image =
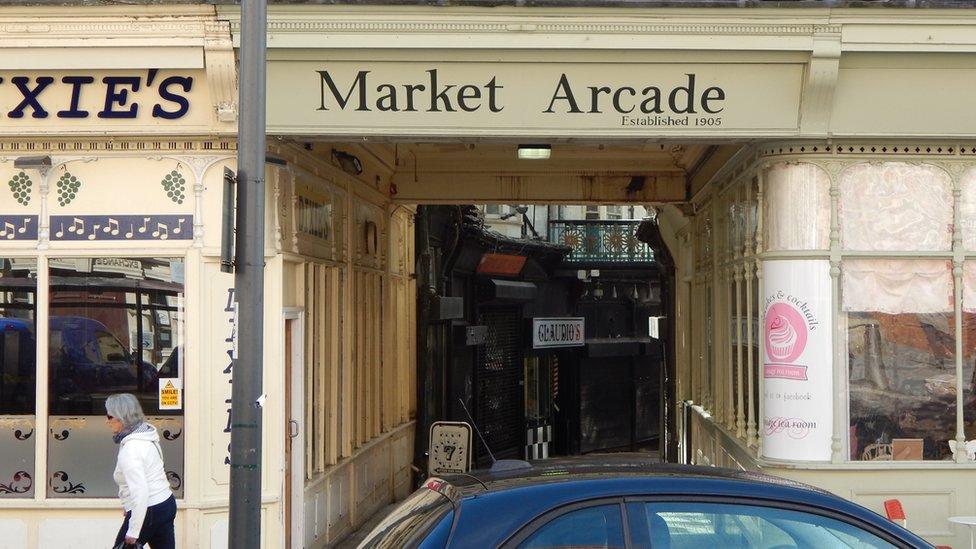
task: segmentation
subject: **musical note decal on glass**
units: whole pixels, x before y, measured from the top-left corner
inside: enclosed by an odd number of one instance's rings
[[[52,236],[52,240],[61,241],[149,240],[192,240],[193,217],[186,215],[160,215],[150,216],[135,214],[137,215],[113,215],[51,216],[51,228],[56,230]],[[36,216],[34,216],[35,222],[28,230],[33,230],[36,239]],[[0,216],[0,227],[2,227],[3,216]],[[5,237],[0,233],[0,239]],[[128,229],[123,232],[122,227]]]
[[[0,215],[0,239],[5,240],[37,240],[38,236],[38,215]]]

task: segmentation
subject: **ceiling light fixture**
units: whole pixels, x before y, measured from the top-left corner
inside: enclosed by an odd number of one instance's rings
[[[547,144],[527,144],[518,146],[518,159],[535,160],[550,159],[551,146]]]
[[[358,157],[340,150],[332,149],[332,157],[342,170],[352,175],[361,175],[364,170],[362,163]]]

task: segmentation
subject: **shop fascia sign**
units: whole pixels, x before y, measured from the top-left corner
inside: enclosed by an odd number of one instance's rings
[[[378,80],[367,70],[359,70],[352,79],[337,78],[327,70],[317,71],[320,76],[320,102],[317,110],[326,111],[330,109],[389,112],[468,112],[487,111],[500,114],[505,108],[504,86],[495,75],[483,82],[445,81],[437,69],[427,69],[422,79],[409,83]],[[623,85],[607,85],[575,81],[562,72],[551,87],[552,91],[547,97],[547,105],[539,112],[547,114],[599,114],[613,112],[622,115],[638,114],[649,115],[685,115],[696,114],[717,115],[725,110],[726,91],[720,86],[702,86],[696,82],[698,78],[695,72],[684,73],[684,81],[672,86],[647,84]]]
[[[793,135],[797,130],[804,65],[800,63],[694,63],[584,62],[392,61],[277,59],[268,62],[268,127],[270,133],[304,135],[311,133],[360,136],[364,134],[515,136],[617,135],[626,136],[722,134]]]
[[[105,119],[109,120],[132,119],[148,116],[154,119],[179,120],[190,111],[190,93],[193,89],[194,79],[191,75],[173,74],[161,74],[156,68],[139,73],[102,75],[71,73],[39,74],[0,73],[0,116],[10,119],[22,119],[29,124],[36,119]]]
[[[533,349],[547,348],[574,347],[583,346],[585,342],[584,337],[584,317],[571,317],[549,318],[544,317],[540,318],[533,318],[532,327]]]

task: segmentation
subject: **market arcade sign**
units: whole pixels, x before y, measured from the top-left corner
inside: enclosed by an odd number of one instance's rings
[[[622,63],[353,62],[273,61],[269,65],[268,132],[279,133],[441,135],[557,135],[588,134],[632,136],[637,135],[796,134],[803,69],[802,64]]]
[[[400,84],[384,82],[374,86],[367,81],[371,71],[364,70],[358,71],[345,95],[328,70],[317,71],[321,77],[321,101],[318,110],[330,110],[330,105],[342,110],[397,112],[476,112],[485,107],[493,113],[501,113],[505,108],[499,100],[502,87],[494,76],[483,85],[470,83],[450,84],[438,80],[438,69],[429,69],[423,82]],[[696,89],[696,74],[687,72],[684,84],[663,90],[658,86],[650,85],[639,89],[628,85],[616,87],[597,85],[585,86],[585,91],[573,85],[564,72],[559,79],[543,113],[584,114],[599,114],[609,110],[620,115],[643,114],[667,114],[665,121],[680,125],[687,125],[692,114],[717,115],[724,111],[725,91],[719,86],[708,87],[699,96]],[[634,125],[641,119],[622,115],[621,125]],[[721,125],[718,117],[715,124]]]

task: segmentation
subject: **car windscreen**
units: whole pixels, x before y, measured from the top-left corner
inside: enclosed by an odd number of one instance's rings
[[[377,525],[359,546],[361,548],[374,548],[378,549],[411,547],[417,544],[424,536],[453,510],[449,498],[435,491],[425,487],[415,492]]]

